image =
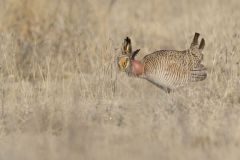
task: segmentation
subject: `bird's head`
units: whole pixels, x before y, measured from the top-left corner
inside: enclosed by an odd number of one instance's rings
[[[120,56],[117,58],[118,66],[119,70],[121,71],[125,71],[129,68],[130,64],[130,60],[128,56],[122,55],[124,56]]]
[[[118,56],[117,59],[117,64],[120,71],[123,71],[128,72],[130,68],[131,64],[131,63],[140,50],[140,49],[133,51],[132,52],[131,39],[128,37],[127,36],[124,40],[122,47],[121,54],[121,56]]]

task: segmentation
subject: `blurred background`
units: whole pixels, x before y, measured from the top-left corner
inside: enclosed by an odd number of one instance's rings
[[[240,137],[240,45],[240,20],[240,2],[236,0],[201,0],[148,0],[50,0],[0,0],[0,147],[0,160],[36,160],[44,159],[49,160],[82,159],[87,160],[102,159],[106,160],[115,159],[121,160],[162,159],[217,159],[239,159]],[[169,94],[142,79],[131,78],[116,69],[115,59],[121,52],[121,45],[126,35],[132,39],[133,48],[141,50],[137,60],[154,51],[162,49],[170,49],[183,50],[189,47],[195,32],[199,32],[206,41],[203,64],[207,66],[208,77],[205,81],[179,89]]]

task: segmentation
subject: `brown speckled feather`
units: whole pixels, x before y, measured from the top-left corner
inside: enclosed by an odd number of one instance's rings
[[[202,55],[203,54],[194,52],[193,54],[191,50],[180,51],[170,50],[160,50],[148,55],[144,57],[142,61],[144,65],[144,75],[142,75],[142,78],[144,78],[155,84],[157,84],[163,87],[174,89],[185,85],[190,82],[202,80],[206,78],[206,71],[203,65],[199,64],[202,60]],[[195,54],[201,54],[197,56]]]

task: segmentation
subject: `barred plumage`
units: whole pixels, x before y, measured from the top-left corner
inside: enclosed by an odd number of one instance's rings
[[[130,75],[135,76],[146,79],[159,87],[163,89],[167,92],[170,92],[171,89],[175,89],[179,87],[184,86],[191,82],[201,81],[205,79],[207,76],[206,68],[201,64],[203,57],[202,51],[204,47],[205,43],[204,39],[201,40],[200,45],[198,45],[198,41],[199,33],[195,33],[193,40],[189,49],[183,51],[169,50],[163,50],[157,51],[145,56],[140,62],[134,59],[139,50],[136,51],[120,57],[118,63],[120,69],[125,71]],[[130,39],[126,37],[123,48],[125,48],[125,53],[127,53],[126,48],[132,49]],[[120,61],[124,61],[124,65]]]

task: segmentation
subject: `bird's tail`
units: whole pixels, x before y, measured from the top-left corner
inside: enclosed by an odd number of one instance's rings
[[[190,81],[194,82],[198,81],[202,81],[202,80],[206,79],[207,75],[207,71],[205,67],[203,66],[205,65],[199,64],[198,66],[192,69],[190,75],[191,73],[190,80]]]

